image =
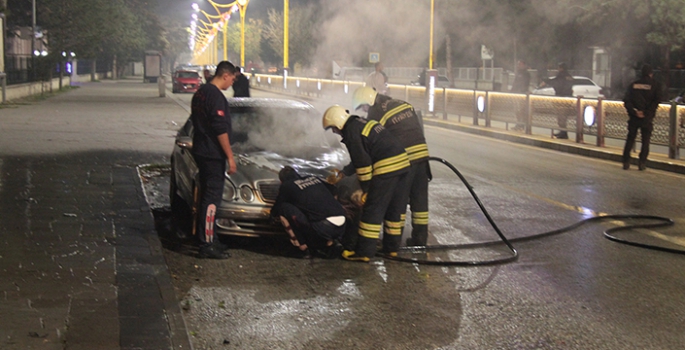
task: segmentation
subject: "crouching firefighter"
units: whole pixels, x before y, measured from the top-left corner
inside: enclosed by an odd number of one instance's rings
[[[409,202],[412,218],[412,230],[411,237],[407,241],[407,246],[426,246],[428,236],[428,183],[430,178],[429,153],[424,134],[422,123],[414,109],[409,103],[380,94],[370,87],[360,87],[353,93],[353,106],[355,110],[361,109],[368,113],[367,119],[377,121],[395,136],[405,149],[411,164],[411,170],[406,181],[410,189],[409,196]],[[404,227],[405,212],[402,213],[402,227]]]
[[[376,243],[380,236],[381,224],[384,228],[383,243],[383,254],[396,256],[400,245],[402,226],[401,216],[405,211],[409,193],[406,181],[410,168],[410,163],[404,148],[392,134],[376,121],[365,121],[357,116],[351,116],[342,106],[334,105],[326,110],[323,117],[323,128],[331,130],[342,137],[342,141],[347,147],[365,198],[359,224],[357,241],[355,247],[346,246],[341,256],[346,260],[368,262],[376,253]],[[345,167],[346,175],[352,175],[351,167]]]
[[[337,258],[341,251],[334,242],[341,238],[345,229],[345,211],[340,203],[335,198],[333,194],[335,187],[314,176],[302,177],[291,166],[286,166],[279,171],[279,178],[281,182],[278,195],[271,212],[272,218],[280,221],[290,236],[291,243],[298,248],[308,256],[310,252],[316,252],[326,258]]]

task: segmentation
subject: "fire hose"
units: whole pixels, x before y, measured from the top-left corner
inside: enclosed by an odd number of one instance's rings
[[[622,226],[608,229],[603,232],[604,237],[612,241],[636,247],[670,253],[685,255],[685,250],[676,249],[636,242],[614,236],[613,233],[630,230],[662,227],[674,225],[674,221],[669,218],[651,215],[604,215],[591,217],[562,228],[518,238],[509,239],[503,234],[482,203],[473,188],[462,174],[451,164],[442,158],[430,157],[429,161],[437,162],[446,166],[459,177],[498,236],[500,240],[474,243],[415,246],[402,247],[398,256],[380,255],[385,258],[391,260],[427,265],[452,266],[483,266],[504,264],[518,260],[519,253],[511,243],[516,242],[530,241],[570,231],[588,223],[606,220],[624,220],[628,219],[649,221],[648,223]],[[496,246],[505,245],[510,254],[507,256],[484,260],[473,260],[453,261],[435,260],[428,258],[404,257],[404,253],[417,254],[428,256],[427,252],[471,249]]]

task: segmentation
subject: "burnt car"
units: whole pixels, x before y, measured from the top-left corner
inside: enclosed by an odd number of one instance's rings
[[[199,73],[197,71],[185,70],[181,70],[174,73],[172,79],[172,93],[186,92],[191,93],[195,93],[202,83],[202,80]]]
[[[321,114],[312,106],[306,102],[282,99],[252,98],[228,98],[233,130],[230,139],[238,171],[231,175],[226,174],[222,201],[216,213],[216,232],[220,234],[243,236],[259,236],[284,233],[282,227],[274,225],[269,218],[271,208],[277,196],[280,184],[278,173],[283,166],[290,165],[303,175],[310,174],[325,177],[334,169],[340,169],[349,162],[349,156],[336,137],[330,133],[325,133],[321,125]],[[170,196],[173,215],[192,217],[199,199],[198,172],[196,164],[191,154],[193,130],[193,121],[189,118],[177,134],[176,141],[171,157]]]

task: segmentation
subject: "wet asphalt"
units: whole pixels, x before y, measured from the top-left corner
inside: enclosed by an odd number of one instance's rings
[[[630,222],[611,222],[584,225],[570,232],[515,245],[521,255],[516,262],[498,266],[470,267],[427,266],[376,259],[370,264],[320,259],[301,259],[285,239],[223,238],[232,247],[229,261],[197,260],[194,244],[173,226],[165,195],[168,178],[163,168],[138,176],[139,164],[167,164],[176,128],[186,119],[189,94],[160,99],[154,86],[128,82],[91,84],[39,103],[0,110],[0,287],[0,349],[152,349],[185,348],[214,349],[675,349],[684,348],[684,256],[620,245],[602,237],[603,230]],[[561,228],[596,213],[661,215],[675,219],[674,227],[621,233],[623,238],[685,250],[683,176],[656,170],[621,170],[619,163],[588,158],[428,126],[426,132],[431,155],[447,159],[464,174],[504,234],[513,238]],[[435,163],[430,188],[430,244],[460,244],[496,240],[496,236],[464,187],[444,166]],[[511,254],[500,246],[476,249],[462,249],[419,255],[436,260],[485,260]],[[314,102],[321,111],[327,106]]]
[[[640,223],[616,220],[584,225],[569,232],[537,240],[515,244],[520,256],[517,262],[500,266],[472,267],[439,267],[410,264],[378,259],[369,264],[299,258],[284,240],[227,240],[235,248],[231,262],[204,262],[190,258],[187,254],[165,251],[195,346],[200,348],[321,349],[353,348],[366,349],[673,349],[685,346],[685,338],[680,330],[685,314],[682,295],[685,257],[621,245],[603,238],[602,232],[611,227]],[[656,170],[621,170],[620,163],[588,158],[428,126],[426,132],[431,155],[448,160],[462,172],[503,233],[511,239],[563,228],[594,215],[613,214],[648,214],[672,217],[677,223],[673,227],[622,233],[618,236],[638,242],[685,250],[683,176]],[[498,240],[496,235],[460,180],[442,164],[432,163],[434,178],[430,185],[430,244],[461,244]],[[453,250],[418,254],[413,257],[447,261],[478,261],[506,257],[511,253],[500,245],[489,248]],[[312,101],[322,111],[327,103]]]

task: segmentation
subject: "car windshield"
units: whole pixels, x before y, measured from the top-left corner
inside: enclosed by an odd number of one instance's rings
[[[324,148],[341,147],[334,135],[325,133],[320,122],[320,115],[313,109],[290,108],[284,107],[233,107],[231,111],[232,130],[231,143],[237,152],[271,151],[286,156],[310,159],[320,154]]]
[[[178,78],[199,78],[199,74],[196,72],[178,72],[177,75]]]
[[[575,80],[574,78],[574,85],[586,85],[593,86],[595,85],[591,80],[587,79],[580,79],[576,78]]]

